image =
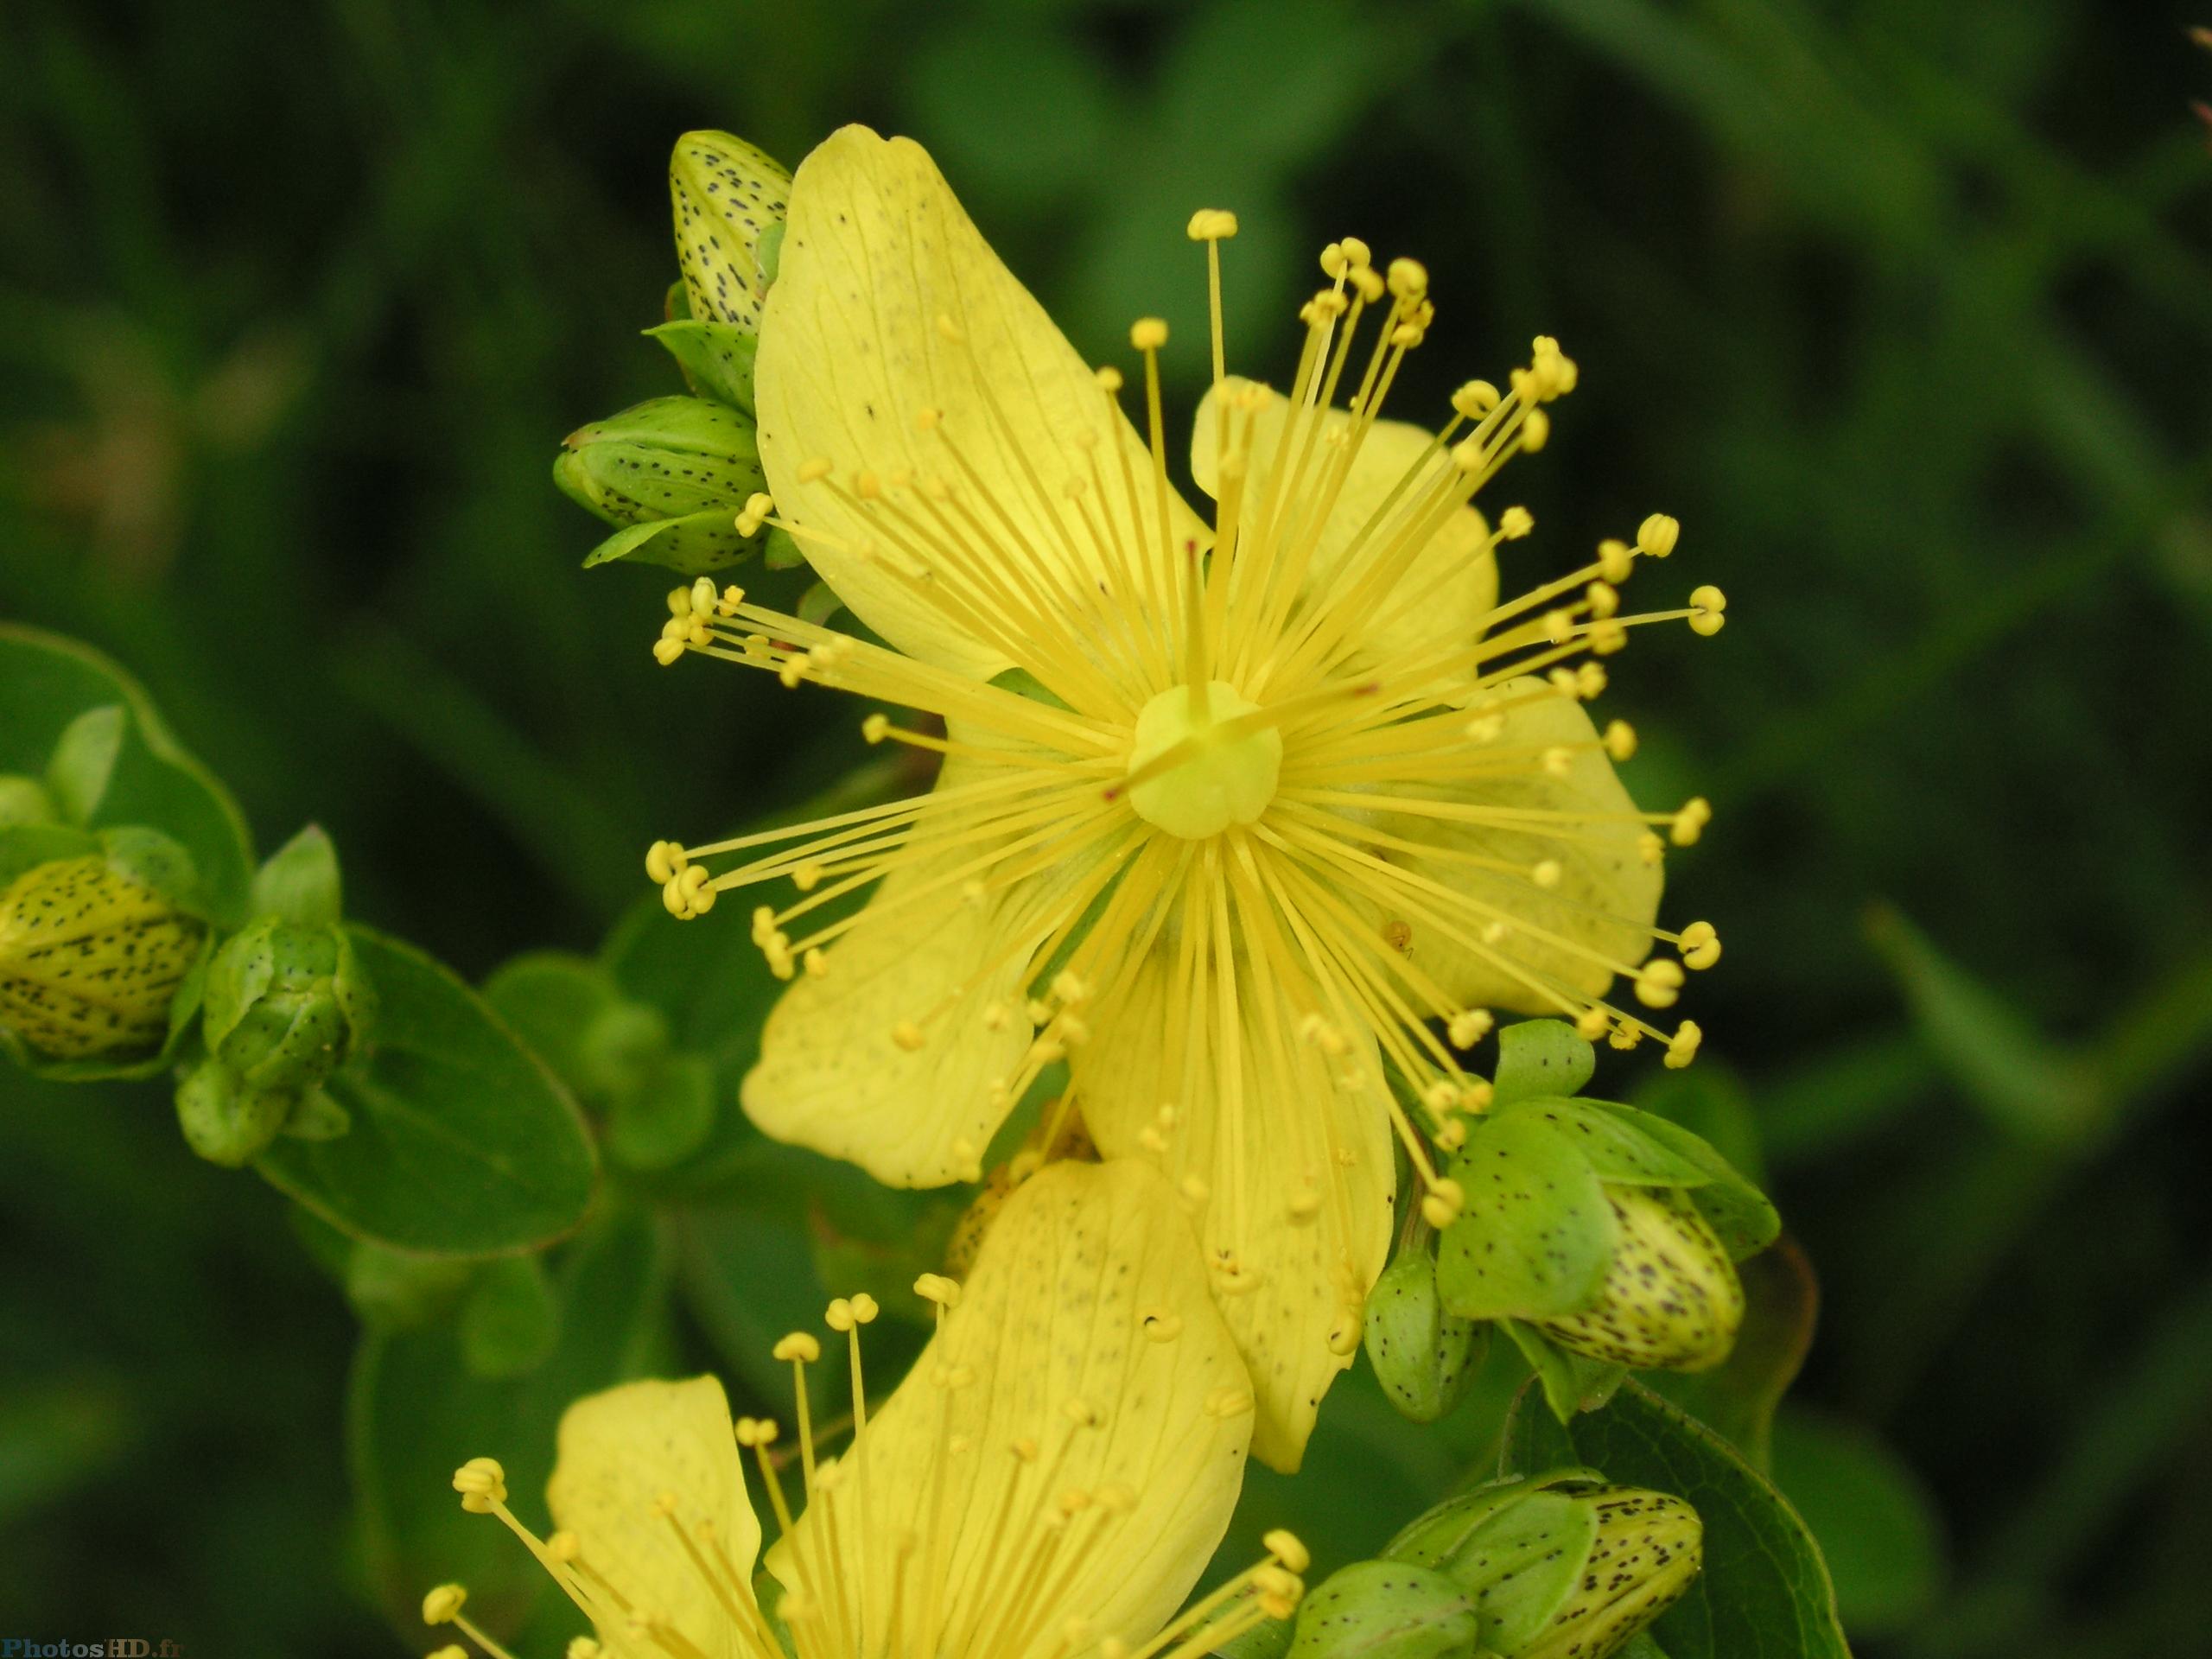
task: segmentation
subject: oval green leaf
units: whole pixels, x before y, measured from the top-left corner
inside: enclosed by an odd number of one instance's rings
[[[355,925],[346,930],[359,963],[382,1001],[371,1049],[332,1077],[326,1089],[352,1116],[351,1132],[324,1141],[279,1141],[256,1166],[278,1188],[341,1230],[400,1249],[440,1255],[491,1255],[539,1247],[573,1229],[583,1216],[595,1183],[596,1160],[577,1106],[556,1077],[478,995],[445,968],[413,947]]]

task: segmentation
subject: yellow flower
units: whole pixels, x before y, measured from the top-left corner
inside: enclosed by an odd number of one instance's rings
[[[781,1659],[773,1621],[787,1626],[798,1659],[1185,1659],[1295,1607],[1306,1552],[1287,1533],[1268,1535],[1268,1558],[1174,1617],[1225,1529],[1240,1489],[1254,1411],[1249,1377],[1210,1293],[1192,1231],[1160,1176],[1130,1163],[1053,1166],[1010,1198],[964,1287],[927,1274],[915,1289],[938,1306],[938,1330],[907,1378],[872,1415],[863,1384],[859,1332],[878,1312],[866,1295],[831,1303],[826,1322],[850,1350],[854,1445],[841,1459],[822,1450],[807,1408],[804,1369],[823,1353],[813,1333],[792,1332],[774,1351],[794,1366],[803,1508],[795,1518],[781,1484],[774,1422],[732,1417],[715,1379],[632,1383],[576,1402],[564,1416],[548,1499],[558,1532],[541,1541],[507,1509],[504,1471],[490,1459],[474,1459],[454,1477],[466,1509],[499,1515],[593,1623],[605,1651],[644,1659]],[[762,1532],[747,1489],[741,1448],[752,1449],[781,1535],[765,1560],[782,1593],[763,1607],[754,1586]],[[455,1624],[496,1656],[503,1651],[465,1621],[465,1591],[449,1584],[425,1598],[425,1621]]]
[[[1461,1064],[1498,1008],[1564,1015],[1623,1046],[1656,1036],[1681,1065],[1700,1040],[1689,1021],[1665,1033],[1606,995],[1620,976],[1654,1009],[1719,952],[1712,928],[1655,929],[1664,842],[1695,840],[1709,810],[1639,813],[1612,772],[1635,735],[1586,713],[1630,625],[1672,618],[1716,632],[1726,601],[1710,588],[1656,615],[1623,614],[1619,588],[1637,565],[1672,553],[1679,527],[1658,513],[1578,569],[1498,603],[1495,550],[1532,527],[1519,506],[1489,522],[1468,503],[1514,454],[1540,448],[1576,366],[1547,338],[1508,385],[1465,385],[1438,434],[1376,415],[1434,314],[1424,270],[1348,239],[1325,248],[1288,396],[1228,376],[1219,296],[1225,212],[1198,213],[1213,316],[1213,386],[1195,416],[1191,469],[1216,503],[1204,520],[1170,487],[1157,361],[1166,324],[1138,322],[1146,436],[1122,415],[1118,372],[1088,367],[983,241],[919,146],[846,128],[800,168],[757,363],[760,454],[770,485],[739,524],[780,524],[880,645],[779,613],[704,581],[674,594],[656,657],[716,656],[935,716],[944,729],[868,715],[864,734],[943,754],[940,779],[927,796],[707,847],[657,842],[646,862],[677,917],[701,914],[725,891],[789,880],[797,893],[753,910],[753,936],[792,986],[770,1019],[744,1105],[768,1133],[849,1159],[898,1185],[976,1179],[982,1149],[1044,1066],[1067,1059],[1069,1093],[1104,1155],[1156,1160],[1194,1205],[1222,1306],[1260,1384],[1255,1455],[1294,1469],[1323,1392],[1350,1360],[1392,1227],[1395,1130],[1440,1225],[1457,1200],[1428,1147],[1454,1146],[1487,1090]],[[822,907],[872,887],[856,915]]]

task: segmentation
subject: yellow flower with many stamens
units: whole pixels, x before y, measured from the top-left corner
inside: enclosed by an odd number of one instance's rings
[[[854,1440],[840,1459],[822,1449],[808,1411],[804,1368],[822,1357],[819,1338],[794,1332],[774,1351],[794,1366],[802,1509],[795,1515],[783,1488],[774,1422],[732,1417],[715,1379],[632,1383],[579,1402],[564,1416],[548,1499],[558,1532],[541,1540],[510,1510],[501,1465],[477,1458],[454,1476],[465,1508],[496,1515],[518,1535],[598,1631],[570,1648],[571,1659],[781,1659],[780,1622],[798,1659],[1191,1659],[1297,1605],[1306,1553],[1288,1533],[1269,1534],[1268,1558],[1175,1615],[1225,1529],[1239,1491],[1254,1415],[1249,1379],[1211,1296],[1192,1230],[1160,1176],[1129,1162],[1055,1165],[1010,1198],[964,1286],[926,1274],[915,1289],[938,1306],[938,1330],[906,1382],[872,1414],[863,1381],[859,1332],[878,1312],[866,1295],[833,1301],[825,1321],[850,1350]],[[764,1562],[781,1596],[760,1597],[754,1571],[762,1535],[747,1487],[742,1448],[752,1450],[781,1535]],[[447,1584],[424,1599],[426,1622],[454,1624],[496,1659],[512,1656],[467,1620],[462,1586]]]
[[[995,1130],[1045,1066],[1067,1060],[1067,1096],[1105,1155],[1156,1160],[1197,1211],[1216,1288],[1260,1389],[1255,1455],[1294,1469],[1324,1391],[1358,1345],[1363,1302],[1384,1260],[1395,1197],[1394,1129],[1441,1225],[1457,1204],[1430,1148],[1456,1147],[1487,1090],[1461,1064],[1498,1008],[1563,1015],[1624,1046],[1653,1036],[1682,1065],[1700,1033],[1648,1022],[1720,948],[1712,927],[1655,928],[1664,845],[1694,841],[1709,810],[1638,812],[1612,772],[1635,734],[1585,712],[1632,624],[1673,619],[1717,632],[1726,601],[1710,588],[1657,614],[1624,614],[1620,588],[1637,566],[1674,551],[1678,525],[1658,513],[1581,568],[1500,603],[1495,553],[1532,527],[1519,506],[1490,522],[1470,504],[1512,455],[1540,448],[1577,367],[1547,338],[1507,385],[1464,385],[1440,432],[1378,418],[1385,396],[1433,318],[1426,271],[1349,239],[1328,246],[1287,395],[1228,375],[1219,280],[1230,213],[1197,214],[1211,297],[1213,386],[1195,416],[1191,471],[1215,508],[1202,520],[1170,485],[1157,358],[1166,324],[1140,321],[1144,435],[1122,415],[1119,372],[1087,366],[982,240],[921,148],[849,127],[800,168],[757,360],[760,454],[772,491],[750,501],[740,527],[779,524],[881,645],[805,623],[703,581],[674,593],[657,657],[717,656],[936,716],[944,734],[871,713],[864,734],[941,753],[938,783],[926,796],[706,847],[657,842],[646,863],[675,915],[696,916],[731,888],[791,886],[753,911],[753,936],[791,987],[770,1019],[743,1103],[767,1132],[847,1158],[897,1185],[973,1179]],[[872,887],[857,914],[823,908]]]

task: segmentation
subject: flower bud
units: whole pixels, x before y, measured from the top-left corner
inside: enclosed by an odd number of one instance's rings
[[[1699,1370],[1726,1361],[1742,1321],[1745,1303],[1739,1277],[1713,1228],[1681,1189],[1608,1185],[1603,1190],[1618,1226],[1618,1239],[1595,1305],[1580,1313],[1535,1321],[1557,1345],[1589,1357],[1631,1367]]]
[[[373,1012],[373,998],[343,932],[338,927],[303,925],[266,916],[225,943],[209,968],[203,1029],[211,1054],[232,1073],[238,1093],[298,1095],[322,1083],[362,1037]]]
[[[734,518],[752,494],[766,487],[754,428],[741,415],[715,402],[691,397],[667,397],[647,401],[569,434],[555,466],[555,480],[568,495],[612,524],[626,525],[715,510]]]
[[[143,857],[121,858],[116,849],[47,861],[22,872],[0,894],[0,1025],[35,1055],[54,1060],[79,1060],[158,1050],[168,1031],[171,1002],[203,945],[205,925],[180,908],[173,895],[189,884],[189,861],[175,844],[142,831]],[[157,868],[175,879],[156,876]]]
[[[187,1075],[175,1096],[180,1127],[194,1153],[224,1167],[241,1166],[264,1150],[281,1130],[293,1103],[293,1096],[282,1091],[249,1089],[219,1060],[207,1059]]]
[[[1377,1379],[1400,1413],[1416,1422],[1431,1422],[1445,1415],[1461,1398],[1478,1358],[1477,1322],[1455,1317],[1444,1311],[1437,1290],[1434,1258],[1426,1247],[1402,1249],[1374,1287],[1367,1302],[1364,1346]]]
[[[1506,1659],[1599,1659],[1615,1652],[1675,1600],[1700,1568],[1702,1526],[1694,1509],[1680,1498],[1656,1491],[1603,1484],[1591,1471],[1571,1471],[1500,1483],[1449,1501],[1413,1523],[1385,1548],[1386,1559],[1442,1573],[1467,1593],[1480,1616],[1482,1649]]]
[[[1444,1573],[1396,1560],[1370,1560],[1343,1567],[1303,1599],[1287,1659],[1448,1659],[1473,1653],[1479,1630],[1478,1613],[1466,1591]]]
[[[761,307],[773,275],[788,207],[791,174],[761,149],[724,131],[696,130],[681,136],[671,152],[670,181],[675,234],[683,279],[694,319],[734,325],[757,333]]]

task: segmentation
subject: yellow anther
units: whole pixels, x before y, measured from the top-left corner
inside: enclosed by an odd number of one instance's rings
[[[1693,591],[1689,602],[1692,613],[1688,619],[1688,625],[1695,633],[1707,637],[1718,633],[1725,625],[1726,596],[1719,587],[1703,584]]]
[[[901,1049],[909,1052],[919,1051],[925,1045],[925,1036],[920,1026],[911,1020],[903,1020],[895,1023],[891,1029],[890,1035],[894,1044]]]
[[[1530,880],[1540,889],[1550,890],[1557,887],[1563,875],[1563,869],[1560,861],[1554,859],[1545,859],[1539,861],[1530,868]]]
[[[740,535],[749,537],[757,533],[765,520],[775,510],[772,498],[765,492],[755,492],[749,495],[735,522]]]
[[[1304,1573],[1311,1566],[1310,1553],[1297,1536],[1286,1529],[1275,1529],[1263,1534],[1262,1545],[1280,1565],[1292,1573]]]
[[[1544,750],[1541,755],[1540,763],[1543,770],[1550,776],[1565,779],[1573,772],[1574,752],[1566,746],[1554,746]]]
[[[1678,520],[1669,515],[1656,512],[1648,516],[1641,524],[1637,533],[1637,549],[1647,556],[1656,558],[1666,558],[1674,550],[1679,539],[1680,527]]]
[[[467,1591],[456,1582],[437,1586],[425,1595],[422,1605],[422,1617],[426,1625],[435,1626],[452,1622],[460,1612],[467,1599]]]
[[[662,666],[672,666],[685,652],[686,646],[683,641],[663,639],[654,642],[652,649],[654,658]]]
[[[695,580],[690,590],[690,608],[695,615],[711,612],[715,608],[718,600],[718,591],[711,578],[702,575]]]
[[[1349,237],[1342,239],[1337,245],[1349,269],[1356,270],[1366,269],[1371,263],[1372,256],[1369,245],[1360,238]]]
[[[507,1496],[503,1466],[490,1458],[476,1458],[461,1465],[452,1477],[452,1489],[461,1496],[462,1507],[472,1513],[490,1513],[493,1504],[504,1502]]]
[[[1517,540],[1529,535],[1535,527],[1533,516],[1523,505],[1509,506],[1500,516],[1498,532],[1500,538],[1505,540]]]
[[[872,1296],[864,1292],[856,1294],[849,1299],[850,1313],[855,1325],[864,1326],[875,1321],[880,1312],[879,1305]]]
[[[842,1334],[851,1332],[858,1322],[855,1318],[852,1304],[844,1297],[831,1300],[825,1311],[824,1322],[833,1331]]]
[[[1555,645],[1565,643],[1573,629],[1574,620],[1572,612],[1556,608],[1544,613],[1539,621],[1548,642]]]
[[[678,620],[688,618],[691,608],[691,588],[686,585],[670,589],[666,596],[666,606],[671,617]]]
[[[821,1350],[818,1339],[810,1333],[801,1331],[791,1332],[778,1340],[772,1351],[772,1357],[779,1361],[811,1363],[820,1360]]]
[[[649,1507],[652,1514],[657,1518],[669,1518],[676,1516],[680,1508],[680,1500],[673,1491],[664,1491],[656,1497]]]
[[[1341,280],[1350,270],[1350,262],[1340,243],[1332,242],[1324,246],[1319,256],[1319,264],[1325,275],[1334,280]]]
[[[880,712],[874,712],[867,716],[862,722],[861,729],[864,740],[871,745],[880,744],[891,729],[891,723],[887,715]]]
[[[601,1659],[603,1650],[600,1643],[593,1637],[580,1636],[572,1639],[565,1651],[565,1659]]]
[[[1592,616],[1600,620],[1611,618],[1618,613],[1620,601],[1618,588],[1610,583],[1600,581],[1587,584],[1584,590],[1584,598]]]
[[[1486,1009],[1465,1009],[1453,1014],[1447,1024],[1447,1034],[1452,1046],[1463,1051],[1471,1048],[1485,1036],[1494,1025],[1494,1020]]]
[[[1523,452],[1533,454],[1541,450],[1549,438],[1550,418],[1541,409],[1530,409],[1525,416],[1521,429],[1521,442]]]
[[[1132,327],[1128,336],[1133,348],[1141,352],[1156,351],[1166,345],[1168,336],[1168,327],[1165,321],[1156,317],[1140,318]]]
[[[1608,723],[1604,732],[1602,740],[1606,754],[1617,763],[1628,761],[1637,751],[1637,739],[1634,728],[1625,721],[1617,719]]]
[[[1692,970],[1704,970],[1715,965],[1720,958],[1722,951],[1721,943],[1713,925],[1703,920],[1691,923],[1681,931],[1679,943],[1684,964]]]
[[[927,434],[934,431],[942,422],[944,412],[941,408],[932,405],[925,405],[917,410],[914,418],[914,427],[918,433]]]
[[[830,960],[824,950],[818,947],[810,947],[804,952],[800,961],[804,970],[810,977],[819,978],[825,976],[830,972]]]
[[[1470,720],[1463,729],[1465,736],[1471,741],[1479,744],[1493,742],[1503,734],[1504,724],[1503,715],[1490,714],[1477,716]]]
[[[926,1272],[918,1277],[913,1285],[914,1293],[923,1300],[949,1311],[958,1305],[962,1288],[957,1281],[947,1276]]]
[[[1437,1128],[1433,1136],[1433,1141],[1438,1147],[1448,1152],[1456,1152],[1465,1145],[1467,1131],[1465,1120],[1456,1117],[1447,1121]]]
[[[1053,994],[1066,1006],[1078,1006],[1086,1001],[1091,994],[1090,988],[1082,977],[1071,969],[1064,969],[1052,979],[1052,988]]]
[[[1238,226],[1236,215],[1227,210],[1201,209],[1193,214],[1187,226],[1187,234],[1192,241],[1218,241],[1233,238],[1237,232]]]
[[[1458,1218],[1464,1203],[1464,1191],[1459,1183],[1446,1177],[1433,1183],[1421,1200],[1422,1218],[1432,1227],[1441,1230],[1449,1226]]]
[[[1608,655],[1624,648],[1628,642],[1628,634],[1625,626],[1617,619],[1605,619],[1591,621],[1586,632],[1592,651],[1597,654]]]
[[[1385,279],[1369,267],[1361,266],[1354,269],[1351,274],[1351,284],[1363,301],[1370,304],[1381,299],[1386,291]]]
[[[1655,831],[1647,830],[1641,833],[1637,839],[1637,851],[1641,861],[1646,868],[1656,868],[1663,862],[1666,842]]]
[[[1577,670],[1575,677],[1578,694],[1584,702],[1593,701],[1604,692],[1607,683],[1607,674],[1603,666],[1593,661],[1585,661]]]
[[[1182,1194],[1193,1205],[1203,1205],[1209,1200],[1211,1190],[1207,1183],[1193,1173],[1185,1176],[1179,1185]]]
[[[734,614],[744,602],[747,590],[736,585],[731,585],[724,588],[717,602],[717,611],[723,615]]]
[[[802,462],[797,471],[797,480],[802,484],[810,484],[828,476],[832,470],[832,463],[825,457],[813,457]]]
[[[1498,389],[1488,380],[1476,379],[1463,384],[1452,395],[1451,401],[1454,412],[1469,420],[1478,420],[1496,408],[1502,398]]]
[[[1458,1085],[1447,1080],[1440,1079],[1427,1085],[1421,1092],[1422,1103],[1433,1115],[1441,1116],[1456,1109],[1460,1103],[1461,1094]]]
[[[549,1556],[555,1560],[565,1564],[575,1561],[581,1555],[581,1542],[573,1530],[563,1529],[553,1533],[546,1539],[546,1550]]]
[[[1101,367],[1095,372],[1097,383],[1109,394],[1117,393],[1122,389],[1124,383],[1123,376],[1118,368],[1109,365]]]
[[[1388,268],[1388,286],[1389,293],[1403,301],[1418,302],[1426,295],[1428,283],[1428,273],[1420,262],[1406,257],[1399,257],[1391,261]]]
[[[1712,808],[1702,797],[1693,798],[1675,814],[1670,823],[1669,837],[1675,845],[1683,847],[1694,844],[1712,818]]]
[[[1309,1188],[1300,1188],[1293,1193],[1286,1207],[1287,1213],[1294,1223],[1303,1224],[1310,1221],[1318,1215],[1321,1207],[1321,1199],[1319,1193]]]
[[[1683,1020],[1669,1043],[1663,1064],[1669,1069],[1682,1069],[1691,1064],[1702,1040],[1702,1031],[1694,1021]]]
[[[957,344],[964,343],[965,334],[959,326],[948,314],[939,313],[935,319],[935,326],[939,336],[949,343]]]
[[[467,1649],[458,1643],[449,1643],[426,1656],[426,1659],[470,1659]]]
[[[1611,1027],[1611,1019],[1603,1008],[1592,1006],[1581,1013],[1574,1022],[1576,1032],[1586,1041],[1594,1042],[1605,1035]]]
[[[1484,468],[1487,460],[1485,448],[1478,438],[1470,436],[1452,446],[1448,453],[1453,466],[1463,474],[1471,476],[1480,474]]]
[[[1597,550],[1601,578],[1607,582],[1617,585],[1627,580],[1632,569],[1633,553],[1627,543],[1617,538],[1607,538],[1599,543]]]
[[[645,861],[645,868],[649,877],[656,885],[664,885],[673,879],[679,867],[676,861],[681,850],[676,842],[657,840],[650,846]]]
[[[1635,993],[1638,1001],[1647,1007],[1662,1008],[1672,1006],[1676,1001],[1685,976],[1681,965],[1671,958],[1654,958],[1643,966],[1634,982]]]

